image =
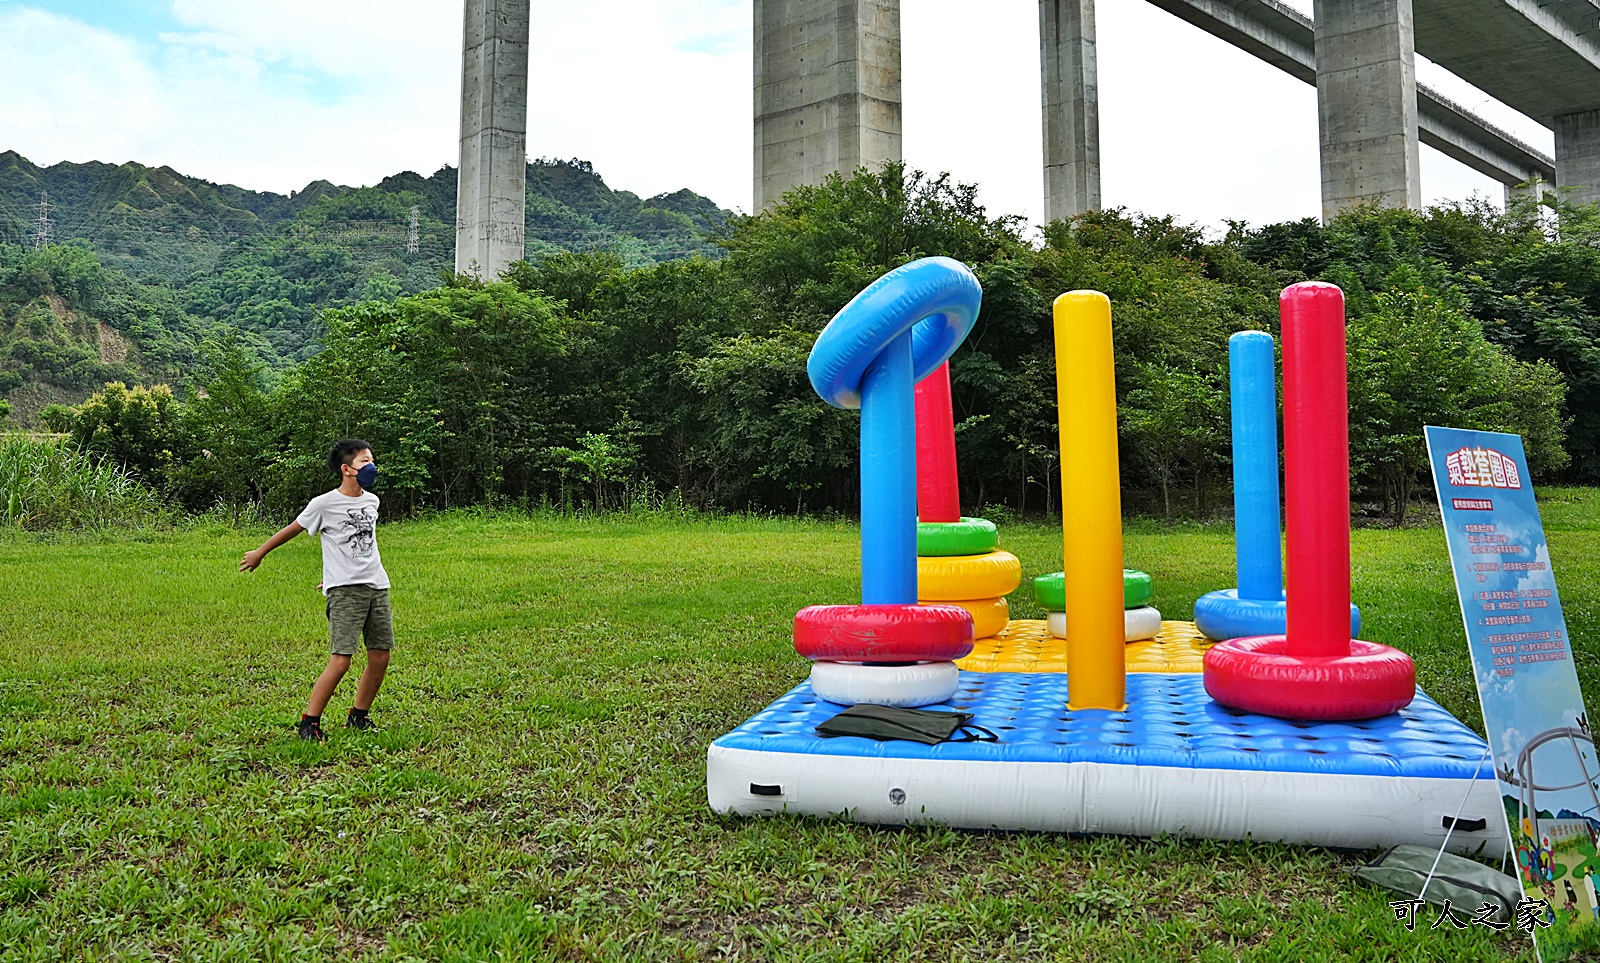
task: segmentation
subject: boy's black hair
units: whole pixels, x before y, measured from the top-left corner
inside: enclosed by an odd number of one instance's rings
[[[350,464],[354,457],[363,451],[372,449],[370,445],[363,440],[356,438],[344,438],[335,443],[327,459],[328,468],[335,474],[340,475],[341,466]]]

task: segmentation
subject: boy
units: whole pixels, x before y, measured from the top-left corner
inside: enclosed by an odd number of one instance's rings
[[[317,741],[325,739],[320,723],[323,710],[351,664],[358,640],[363,634],[368,657],[345,725],[360,730],[376,729],[368,714],[389,665],[393,634],[388,594],[390,583],[377,550],[375,528],[380,501],[370,490],[378,478],[371,446],[359,439],[347,438],[337,442],[328,456],[327,465],[340,479],[339,487],[314,498],[294,521],[279,531],[258,549],[244,554],[239,570],[254,571],[268,553],[304,531],[322,536],[323,582],[332,651],[328,665],[314,684],[306,710],[298,724],[299,739]]]

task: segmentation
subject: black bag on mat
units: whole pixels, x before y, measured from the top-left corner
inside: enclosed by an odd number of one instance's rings
[[[998,741],[998,736],[986,728],[970,724],[973,713],[901,708],[862,704],[851,707],[822,722],[815,729],[825,736],[857,736],[881,740],[910,740],[932,745],[944,742]]]

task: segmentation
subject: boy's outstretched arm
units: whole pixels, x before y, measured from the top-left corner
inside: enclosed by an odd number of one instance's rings
[[[260,548],[246,553],[241,560],[239,567],[240,571],[252,571],[257,568],[263,559],[269,552],[290,540],[305,530],[298,522],[291,522],[268,539]]]

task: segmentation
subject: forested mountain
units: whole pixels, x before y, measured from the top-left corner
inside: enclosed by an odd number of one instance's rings
[[[419,208],[423,260],[445,264],[452,252],[457,170],[449,165],[426,177],[406,170],[367,188],[343,187],[320,179],[287,196],[206,181],[165,167],[152,168],[136,163],[64,162],[43,169],[13,151],[0,152],[0,242],[31,244],[41,200],[48,195],[56,240],[86,239],[107,266],[120,268],[138,281],[176,283],[214,265],[219,252],[231,244],[295,224],[327,239],[384,241],[405,251],[410,207]],[[722,224],[731,213],[688,189],[644,199],[630,192],[612,190],[587,161],[539,159],[527,165],[527,224],[528,252],[604,248],[620,252],[630,264],[640,265],[695,253],[716,253],[699,234]]]
[[[447,165],[427,178],[408,170],[369,187],[349,188],[319,180],[288,196],[211,183],[176,171],[137,164],[61,163],[44,169],[9,150],[0,154],[0,243],[32,246],[43,199],[47,198],[55,242],[81,241],[107,267],[119,269],[135,281],[174,289],[179,307],[201,319],[232,324],[261,337],[273,366],[308,358],[319,347],[321,310],[362,300],[417,293],[437,285],[440,271],[453,266],[456,171]],[[539,160],[528,165],[526,237],[529,258],[557,251],[608,250],[635,267],[695,254],[717,256],[721,251],[704,236],[720,227],[731,213],[687,189],[646,199],[610,188],[586,161]],[[415,244],[410,236],[413,208],[416,213]]]
[[[75,242],[35,248],[0,242],[0,399],[20,424],[34,425],[42,409],[52,404],[75,404],[108,382],[149,383],[184,382],[206,340],[240,343],[266,355],[265,342],[238,334],[226,323],[190,316],[170,289],[135,282],[122,272],[102,266],[93,252]]]

